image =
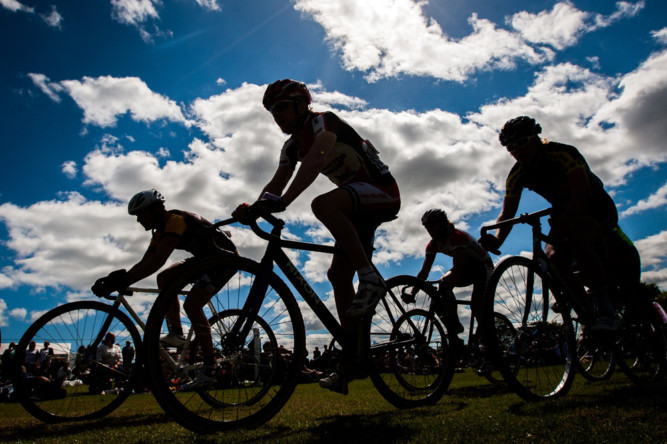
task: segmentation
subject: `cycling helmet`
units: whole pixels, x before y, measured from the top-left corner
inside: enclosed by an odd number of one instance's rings
[[[311,96],[305,84],[301,82],[290,79],[282,79],[284,80],[279,80],[269,85],[266,90],[263,97],[263,104],[266,109],[270,110],[272,106],[279,102],[286,101],[292,101],[303,100],[308,104],[310,104],[312,100]]]
[[[138,193],[133,196],[128,205],[128,213],[131,215],[136,215],[140,210],[156,203],[163,203],[165,200],[164,196],[158,191],[154,189],[143,191]]]
[[[424,213],[421,219],[422,226],[429,226],[439,222],[446,224],[450,224],[448,218],[446,214],[443,210],[439,209],[430,209]]]
[[[504,125],[500,133],[499,138],[501,145],[507,146],[517,139],[537,135],[541,133],[541,127],[534,119],[527,116],[520,116],[507,121]]]

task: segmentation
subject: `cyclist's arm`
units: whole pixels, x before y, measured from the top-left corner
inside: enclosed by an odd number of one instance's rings
[[[263,189],[259,196],[260,199],[264,194],[266,192],[279,196],[283,194],[282,193],[293,174],[294,170],[288,165],[279,165],[274,175],[267,185]]]
[[[519,206],[520,200],[520,196],[517,197],[513,196],[508,196],[506,195],[503,202],[503,206],[500,214],[497,219],[496,223],[513,218],[516,214]],[[498,239],[500,244],[501,245],[510,233],[512,229],[511,225],[498,228],[495,235]]]
[[[160,269],[166,262],[178,244],[180,238],[172,236],[164,236],[156,246],[150,246],[140,261],[131,268],[128,272],[129,285],[139,281],[151,275]]]
[[[435,255],[426,255],[423,262],[422,267],[418,274],[417,273],[417,278],[424,280],[428,278],[429,274],[435,259]]]
[[[315,139],[313,144],[303,159],[294,179],[283,196],[283,203],[287,206],[292,202],[306,189],[312,184],[326,164],[326,159],[336,143],[337,136],[334,132],[326,131],[319,134]]]

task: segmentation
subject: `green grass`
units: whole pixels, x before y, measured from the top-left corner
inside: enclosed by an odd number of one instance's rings
[[[667,382],[663,381],[646,387],[637,387],[618,371],[610,381],[590,383],[578,376],[570,393],[563,399],[539,403],[526,403],[503,386],[494,386],[470,372],[456,375],[447,395],[437,405],[410,410],[396,410],[377,393],[369,380],[352,382],[348,397],[322,390],[317,384],[300,385],[288,403],[273,420],[259,428],[202,436],[191,433],[166,417],[151,395],[133,395],[116,411],[104,419],[82,423],[49,425],[41,423],[30,416],[16,403],[0,404],[0,442],[130,443],[189,442],[272,442],[327,442],[347,444],[359,442],[371,443],[486,442],[543,442],[630,443],[667,442]]]

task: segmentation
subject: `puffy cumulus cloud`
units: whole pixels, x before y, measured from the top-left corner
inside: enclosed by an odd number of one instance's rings
[[[23,308],[14,308],[9,311],[9,316],[15,319],[19,320],[23,320],[26,318],[27,314],[27,309]]]
[[[132,119],[139,122],[149,123],[163,119],[190,127],[190,123],[185,117],[179,105],[166,97],[152,91],[141,79],[134,77],[119,78],[108,76],[103,76],[95,78],[85,77],[81,80],[65,80],[61,82],[52,82],[47,76],[37,73],[31,73],[27,75],[39,89],[56,102],[61,102],[60,93],[68,93],[84,113],[84,123],[105,127],[115,127],[118,117],[129,113]]]
[[[8,203],[0,205],[0,216],[8,230],[7,247],[17,253],[14,265],[3,270],[3,274],[10,279],[12,287],[23,284],[37,288],[66,286],[79,289],[88,288],[94,279],[129,263],[143,252],[148,235],[125,212],[124,207],[111,203],[88,202],[78,193],[71,193],[62,200],[43,201],[24,208]]]
[[[81,80],[65,80],[60,83],[84,113],[84,123],[97,125],[103,127],[114,126],[118,117],[129,112],[133,120],[148,123],[163,119],[189,125],[177,103],[163,96],[152,91],[141,79],[134,77],[117,78],[109,76],[103,76],[95,78],[85,77]]]
[[[310,16],[324,28],[328,40],[336,50],[341,52],[343,64],[346,69],[366,72],[369,81],[406,74],[433,77],[446,80],[463,81],[473,72],[484,69],[512,67],[516,59],[522,59],[532,63],[540,63],[550,59],[553,53],[540,49],[535,49],[525,43],[518,34],[497,28],[493,23],[474,14],[468,19],[473,33],[457,41],[449,38],[436,21],[425,16],[422,9],[426,2],[407,0],[395,0],[389,8],[384,1],[371,1],[359,2],[352,0],[332,2],[321,0],[296,0],[295,9]]]
[[[667,138],[667,117],[664,112],[664,104],[667,99],[667,78],[664,74],[667,70],[667,50],[663,50],[652,55],[636,69],[620,79],[618,86],[621,91],[617,98],[602,105],[592,120],[591,125],[614,126],[609,132],[629,151],[635,152],[636,158],[640,165],[667,160],[667,155],[664,149],[664,142]]]
[[[625,2],[617,2],[615,12],[608,16],[600,14],[594,14],[579,10],[569,2],[560,2],[554,5],[551,11],[542,11],[536,14],[522,11],[511,16],[507,21],[515,29],[520,32],[523,38],[532,43],[547,44],[558,50],[574,45],[582,35],[600,28],[609,26],[620,19],[635,16],[645,5],[643,0],[635,3]]]
[[[349,0],[331,2],[324,0],[296,0],[295,9],[312,18],[324,28],[327,40],[342,56],[344,69],[365,71],[367,80],[372,81],[387,77],[395,77],[402,74],[433,77],[439,79],[463,82],[472,74],[480,70],[511,69],[519,59],[534,65],[551,61],[555,51],[575,44],[581,35],[609,25],[620,19],[636,15],[644,6],[644,2],[618,2],[614,13],[608,16],[581,11],[568,2],[557,3],[551,11],[542,11],[536,14],[521,11],[506,19],[514,31],[500,28],[491,21],[472,14],[468,20],[472,33],[457,40],[450,38],[434,19],[426,16],[423,9],[428,1],[394,0],[389,8],[386,2],[381,0],[360,2]]]
[[[656,283],[664,291],[667,287],[667,231],[663,231],[655,235],[636,241],[635,244],[640,254],[643,269],[642,276],[642,280],[649,283]]]

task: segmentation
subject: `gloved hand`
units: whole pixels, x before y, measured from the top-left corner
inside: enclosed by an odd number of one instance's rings
[[[91,288],[94,294],[100,297],[108,296],[111,292],[125,289],[129,284],[128,272],[124,269],[112,271],[108,276],[97,280]]]
[[[478,239],[478,243],[486,250],[492,253],[496,254],[500,254],[499,248],[502,244],[500,240],[494,235],[488,233],[483,235]]]
[[[258,202],[261,207],[262,208],[271,213],[273,213],[285,211],[286,207],[281,196],[278,196],[266,191]]]
[[[241,223],[246,225],[253,221],[257,219],[257,216],[250,211],[250,207],[247,203],[243,203],[238,206],[232,213],[232,217],[236,219]]]

